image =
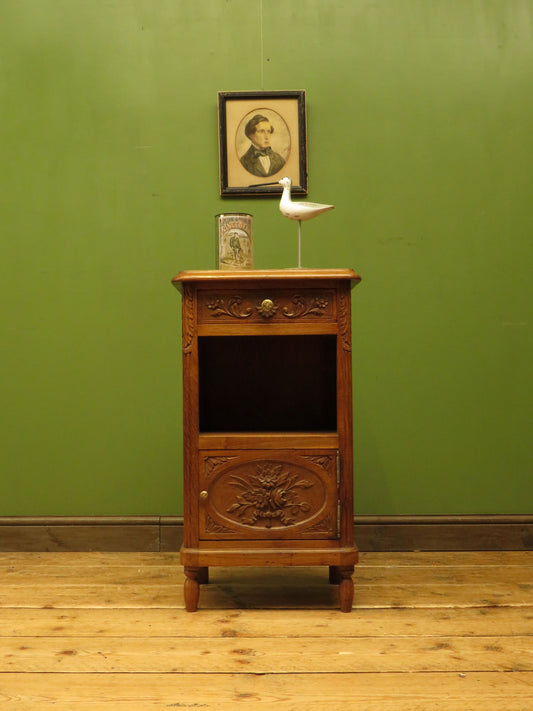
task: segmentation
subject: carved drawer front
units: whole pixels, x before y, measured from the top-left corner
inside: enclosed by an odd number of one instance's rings
[[[326,539],[337,538],[338,529],[337,456],[336,450],[299,452],[289,451],[263,451],[247,452],[200,452],[200,538],[207,539]]]
[[[239,291],[220,290],[199,291],[198,296],[198,323],[258,322],[287,323],[301,320],[322,321],[336,321],[335,289],[271,289],[267,288],[253,291],[244,289]]]

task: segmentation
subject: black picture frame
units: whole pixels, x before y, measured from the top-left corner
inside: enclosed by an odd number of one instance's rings
[[[283,190],[277,181],[286,176],[292,179],[292,194],[306,195],[308,190],[305,90],[298,91],[218,92],[219,155],[220,191],[221,196],[279,195]],[[258,140],[268,141],[270,150],[266,161],[256,154],[250,135],[258,136]]]

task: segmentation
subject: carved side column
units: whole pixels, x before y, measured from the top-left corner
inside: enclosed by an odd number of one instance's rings
[[[197,468],[196,443],[198,428],[198,385],[196,373],[198,372],[198,356],[196,318],[195,292],[192,285],[184,284],[183,288],[182,311],[183,386],[183,408],[184,416],[183,420],[184,510],[184,548],[195,547],[198,516],[197,498],[192,495],[197,486]]]

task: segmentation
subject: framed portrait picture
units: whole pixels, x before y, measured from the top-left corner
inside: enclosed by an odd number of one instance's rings
[[[292,194],[307,194],[307,157],[306,132],[305,91],[263,91],[259,92],[218,92],[220,184],[220,195],[225,196],[238,196],[280,194],[283,188],[276,183],[283,177],[290,177],[292,181]]]

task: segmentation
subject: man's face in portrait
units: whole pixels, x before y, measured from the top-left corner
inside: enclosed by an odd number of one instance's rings
[[[272,131],[271,125],[269,121],[262,121],[257,124],[255,132],[251,136],[252,141],[260,150],[264,150],[270,146],[270,142]]]

